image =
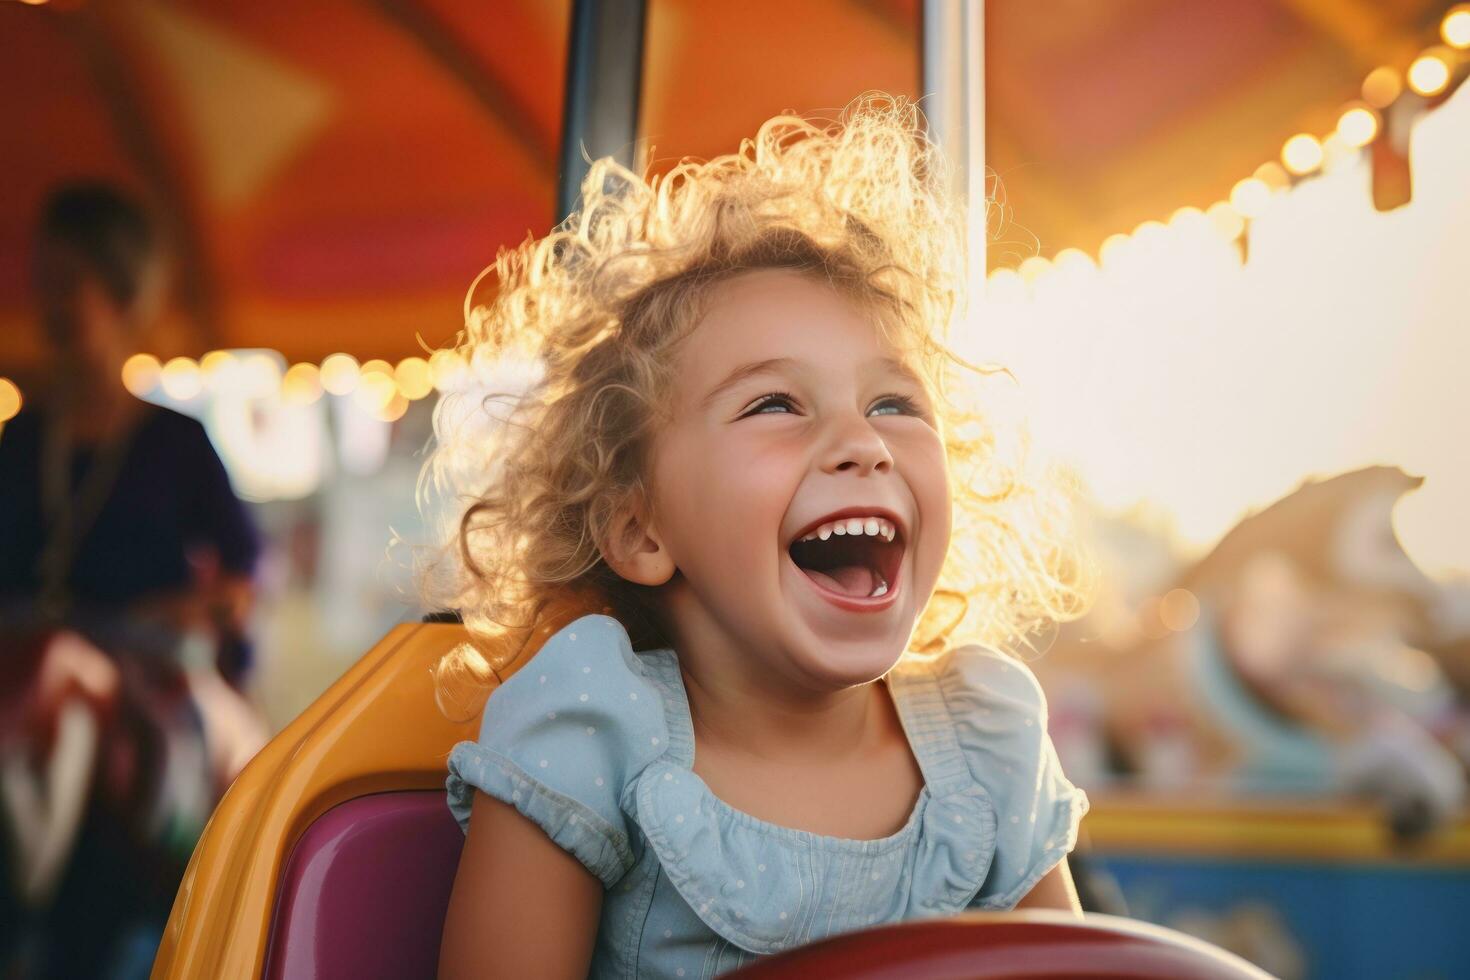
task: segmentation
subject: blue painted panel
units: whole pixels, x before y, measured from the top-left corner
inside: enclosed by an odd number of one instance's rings
[[[1470,869],[1380,864],[1334,864],[1167,857],[1115,856],[1092,853],[1093,865],[1113,875],[1127,897],[1131,916],[1196,934],[1198,925],[1253,931],[1259,935],[1279,930],[1280,938],[1301,949],[1306,978],[1326,980],[1428,980],[1432,978],[1470,978]]]

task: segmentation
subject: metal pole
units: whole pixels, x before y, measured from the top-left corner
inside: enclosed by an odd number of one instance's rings
[[[570,31],[562,138],[559,158],[556,220],[560,221],[577,208],[581,182],[589,170],[587,160],[610,156],[632,169],[635,165],[634,148],[637,135],[646,12],[646,0],[574,0]]]
[[[986,236],[987,222],[985,160],[984,55],[984,0],[924,0],[922,11],[922,82],[927,116],[932,134],[944,151],[951,165],[951,188],[957,199],[965,202],[967,220],[969,278],[971,283],[983,283],[986,270]]]

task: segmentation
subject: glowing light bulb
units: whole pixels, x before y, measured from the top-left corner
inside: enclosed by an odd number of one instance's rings
[[[23,398],[19,387],[9,379],[0,377],[0,424],[7,422],[18,414],[23,404]]]
[[[377,418],[384,422],[394,422],[403,417],[409,405],[409,400],[396,390],[392,396],[377,414]]]
[[[158,358],[151,354],[139,353],[131,356],[124,362],[121,372],[122,384],[134,396],[141,398],[149,394],[158,386],[162,371],[162,366]]]
[[[161,385],[165,393],[171,398],[177,401],[188,401],[198,396],[203,388],[203,381],[198,364],[190,357],[174,357],[162,366]]]
[[[394,379],[401,394],[411,401],[426,397],[433,389],[433,376],[428,362],[421,357],[411,356],[400,361],[394,370]]]
[[[1402,91],[1403,82],[1398,72],[1391,67],[1381,66],[1371,71],[1365,78],[1361,88],[1362,97],[1369,106],[1378,109],[1385,108],[1396,100]]]
[[[353,396],[356,403],[362,410],[375,417],[379,416],[398,394],[396,387],[390,375],[377,371],[362,374]]]
[[[1099,250],[1099,260],[1105,268],[1114,266],[1125,259],[1133,248],[1133,243],[1127,235],[1119,233],[1108,236],[1101,244]]]
[[[1030,256],[1021,262],[1018,271],[1022,278],[1028,283],[1034,283],[1045,275],[1051,268],[1051,262],[1043,257],[1039,256]]]
[[[1440,32],[1445,43],[1454,48],[1462,50],[1470,48],[1470,5],[1462,4],[1452,9],[1447,13],[1442,22]]]
[[[1059,251],[1052,261],[1058,271],[1071,272],[1095,272],[1097,267],[1096,263],[1090,255],[1080,249],[1068,247]]]
[[[1242,234],[1245,228],[1245,219],[1228,201],[1220,201],[1211,205],[1206,212],[1206,216],[1210,221],[1217,232],[1228,241],[1234,241]]]
[[[1279,163],[1273,160],[1264,163],[1257,167],[1252,176],[1264,183],[1272,191],[1283,190],[1289,188],[1291,184],[1291,179],[1286,169]]]
[[[1356,106],[1347,109],[1340,117],[1336,129],[1337,134],[1348,146],[1359,147],[1367,145],[1377,136],[1379,129],[1379,120],[1377,115],[1372,109],[1365,106]]]
[[[385,360],[375,358],[362,363],[360,371],[363,376],[375,373],[384,375],[390,378],[394,376],[394,369],[392,364]]]
[[[217,372],[233,360],[233,355],[227,350],[214,350],[205,354],[199,361],[201,371],[207,375]]]
[[[1281,155],[1282,161],[1288,171],[1296,175],[1306,175],[1318,169],[1323,164],[1324,156],[1322,144],[1317,138],[1309,134],[1302,133],[1293,136],[1284,143]]]
[[[1147,247],[1156,247],[1164,244],[1168,241],[1167,226],[1156,220],[1146,220],[1138,225],[1134,231],[1132,237],[1139,245]]]
[[[345,353],[335,353],[326,358],[321,362],[320,378],[322,386],[327,392],[336,395],[347,395],[357,387],[360,377],[360,368],[355,358]]]
[[[1244,179],[1236,184],[1230,194],[1230,204],[1239,214],[1247,218],[1259,217],[1265,211],[1270,202],[1271,191],[1265,182],[1258,178],[1254,177]]]
[[[1190,236],[1207,235],[1211,229],[1211,222],[1200,208],[1192,206],[1184,206],[1177,209],[1170,217],[1168,224],[1170,228],[1183,235]]]
[[[320,369],[313,363],[299,363],[292,366],[286,371],[281,383],[281,399],[289,404],[308,405],[320,398],[323,392]]]
[[[1411,89],[1421,96],[1430,97],[1442,92],[1450,80],[1450,67],[1440,55],[1433,53],[1426,53],[1418,58],[1411,64],[1407,74],[1408,83]]]

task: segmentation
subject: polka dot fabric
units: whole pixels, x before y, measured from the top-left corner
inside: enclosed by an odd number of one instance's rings
[[[962,647],[933,662],[899,665],[887,680],[926,783],[903,829],[881,840],[852,840],[818,835],[761,821],[722,802],[692,770],[695,740],[676,655],[669,649],[634,653],[622,626],[610,617],[589,615],[565,628],[488,700],[479,740],[456,745],[449,760],[449,805],[465,827],[476,788],[515,807],[598,877],[607,889],[591,975],[595,977],[714,977],[770,953],[867,926],[976,908],[1008,909],[1072,848],[1088,799],[1063,777],[1045,730],[1045,701],[1032,673],[1021,663],[980,647]]]

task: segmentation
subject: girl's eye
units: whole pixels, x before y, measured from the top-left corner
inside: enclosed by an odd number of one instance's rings
[[[922,416],[922,412],[915,400],[907,396],[898,394],[890,394],[881,397],[869,411],[869,415],[907,415]]]
[[[795,411],[795,402],[789,394],[781,392],[773,392],[762,396],[753,403],[740,417],[744,418],[753,415],[764,414],[791,413]]]

